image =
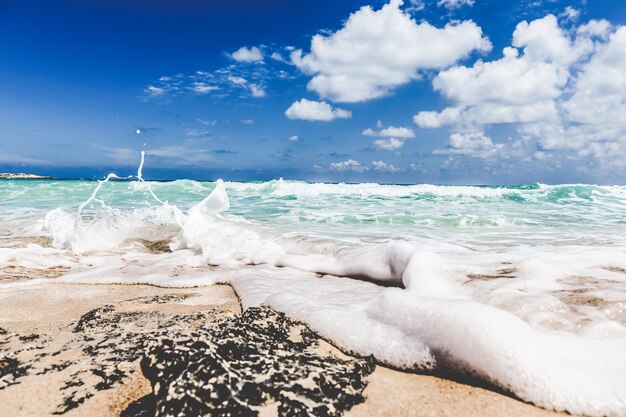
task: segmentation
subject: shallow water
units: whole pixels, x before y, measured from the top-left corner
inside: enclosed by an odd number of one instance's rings
[[[93,199],[89,200],[99,183],[91,181],[0,180],[0,281],[7,285],[25,285],[43,280],[82,282],[149,283],[166,286],[195,286],[227,281],[235,287],[245,306],[268,304],[305,322],[343,348],[375,357],[396,366],[424,369],[445,365],[472,372],[538,405],[588,415],[626,415],[626,193],[626,187],[614,186],[533,184],[515,187],[479,187],[426,185],[320,184],[278,180],[260,183],[111,181],[103,183]]]

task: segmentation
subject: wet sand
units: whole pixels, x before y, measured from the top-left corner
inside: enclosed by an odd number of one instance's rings
[[[498,392],[438,377],[394,370],[375,364],[372,358],[355,358],[343,354],[301,324],[293,322],[283,315],[266,308],[252,309],[242,314],[236,293],[227,285],[183,289],[161,288],[144,285],[82,285],[49,283],[23,286],[0,287],[0,416],[84,416],[257,415],[264,416],[319,415],[360,417],[409,416],[531,416],[565,415],[538,408]]]

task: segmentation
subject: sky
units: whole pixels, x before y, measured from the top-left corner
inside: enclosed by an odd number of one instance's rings
[[[100,178],[110,172],[128,176],[137,170],[141,151],[146,151],[145,178],[264,181],[277,178],[312,181],[353,182],[473,184],[581,183],[626,184],[626,3],[612,0],[386,0],[315,0],[237,0],[223,1],[107,0],[0,0],[0,172],[25,172],[73,178]]]

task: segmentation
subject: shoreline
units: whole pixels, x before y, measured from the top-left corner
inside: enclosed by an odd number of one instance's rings
[[[131,286],[115,284],[71,284],[50,282],[31,286],[0,287],[0,414],[20,416],[63,415],[68,416],[91,415],[112,416],[153,415],[154,407],[176,413],[193,414],[197,409],[180,409],[181,401],[164,400],[167,396],[162,386],[184,386],[184,392],[198,396],[198,387],[185,383],[190,378],[154,372],[170,362],[213,367],[218,379],[239,375],[250,390],[229,393],[238,399],[199,410],[206,412],[241,406],[262,416],[282,415],[287,411],[311,413],[305,406],[313,401],[334,416],[362,417],[463,415],[468,416],[561,416],[565,414],[539,408],[493,390],[440,376],[393,369],[374,363],[373,359],[348,356],[302,325],[268,308],[250,309],[242,314],[238,296],[229,284],[192,288],[166,288],[137,284]],[[224,359],[223,345],[240,347],[240,357],[231,352],[225,364],[219,365]],[[322,381],[330,380],[341,389],[324,392]],[[253,382],[271,372],[273,384]],[[227,383],[202,392],[224,392]],[[222,343],[230,333],[239,334],[227,343]],[[218,369],[231,368],[220,377]],[[303,402],[296,399],[303,395],[310,400]],[[202,375],[195,375],[198,381],[204,380]],[[209,354],[217,348],[218,355]],[[259,368],[259,361],[267,366]]]

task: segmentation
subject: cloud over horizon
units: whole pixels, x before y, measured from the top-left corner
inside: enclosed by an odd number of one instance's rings
[[[623,158],[626,153],[626,26],[613,27],[605,20],[594,20],[566,29],[553,14],[542,18],[520,22],[513,33],[511,45],[503,49],[501,58],[489,61],[478,60],[471,66],[457,65],[438,73],[432,81],[433,89],[452,104],[440,111],[420,111],[414,117],[415,125],[427,129],[446,128],[453,131],[446,150],[436,150],[435,154],[452,154],[479,157],[510,154],[500,144],[495,144],[483,134],[485,128],[501,125],[513,125],[519,135],[510,150],[528,148],[530,153],[526,158],[545,157],[546,152],[566,151],[574,158],[598,158],[615,167],[624,168]]]
[[[482,29],[472,21],[449,23],[440,29],[427,22],[417,23],[402,7],[402,0],[392,0],[377,11],[366,5],[351,15],[341,29],[329,35],[317,34],[312,38],[309,54],[297,49],[291,55],[292,62],[304,73],[313,76],[306,88],[315,92],[322,98],[344,103],[355,103],[386,96],[399,86],[420,78],[420,70],[445,68],[470,55],[474,51],[489,52],[492,44],[482,33]]]

